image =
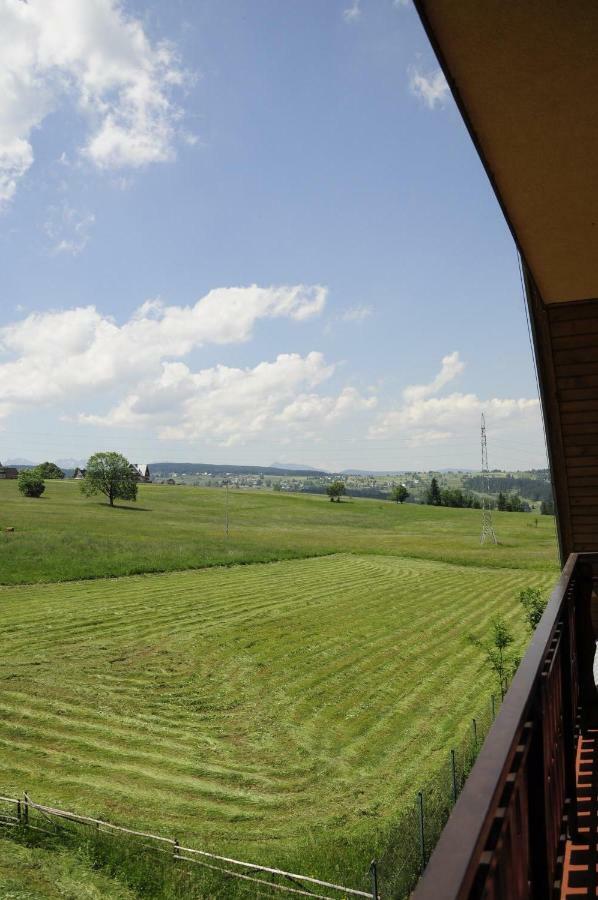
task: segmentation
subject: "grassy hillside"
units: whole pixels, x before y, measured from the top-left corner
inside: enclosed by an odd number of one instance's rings
[[[468,634],[484,632],[489,616],[501,610],[522,641],[525,631],[515,595],[528,583],[548,588],[553,576],[547,572],[451,565],[379,555],[341,555],[225,569],[69,583],[0,588],[0,631],[4,637],[0,668],[0,784],[4,793],[29,791],[34,799],[107,817],[259,861],[307,865],[324,875],[328,863],[319,844],[339,841],[347,848],[367,831],[371,838],[356,867],[365,871],[377,829],[391,820],[445,755],[492,689],[491,680]]]
[[[98,498],[83,498],[76,483],[48,482],[46,493],[39,499],[22,498],[14,481],[0,482],[0,583],[13,584],[178,570],[239,562],[250,562],[346,552],[390,554],[466,564],[557,571],[556,546],[553,517],[495,512],[495,522],[501,546],[479,546],[480,511],[394,504],[384,501],[358,500],[332,504],[324,497],[230,490],[230,533],[227,540],[224,534],[224,491],[181,486],[140,485],[138,502],[111,509]],[[14,526],[14,534],[3,530]]]

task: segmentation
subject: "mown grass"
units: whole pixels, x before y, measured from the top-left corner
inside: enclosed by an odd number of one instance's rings
[[[33,838],[30,844],[12,839],[3,839],[0,834],[0,897],[4,900],[37,900],[41,898],[53,900],[135,900],[138,894],[122,883],[93,868],[93,860],[84,851],[78,850],[74,852],[57,841],[41,842]]]
[[[0,632],[4,637],[0,668],[0,785],[7,794],[28,790],[35,800],[160,833],[218,852],[361,884],[372,855],[384,842],[384,834],[421,784],[441,765],[493,688],[491,677],[468,635],[483,633],[492,614],[502,612],[523,644],[526,635],[516,593],[528,584],[547,590],[554,576],[548,571],[449,564],[377,554],[346,554],[260,565],[91,581],[0,588]]]
[[[372,553],[437,560],[465,565],[526,568],[532,570],[557,570],[557,553],[553,518],[525,514],[495,513],[495,520],[500,546],[479,546],[480,512],[473,510],[443,509],[407,504],[400,506],[384,501],[358,500],[332,504],[324,497],[230,490],[230,535],[224,535],[224,491],[180,486],[140,485],[138,502],[111,509],[98,498],[83,498],[76,482],[48,482],[46,492],[40,500],[21,497],[14,482],[0,482],[0,583],[13,584],[93,578],[298,558],[343,552]]]

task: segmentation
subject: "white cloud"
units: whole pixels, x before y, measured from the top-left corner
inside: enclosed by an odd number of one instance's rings
[[[9,202],[14,195],[19,181],[31,166],[34,160],[32,137],[48,114],[65,101],[73,103],[89,124],[88,136],[79,151],[100,168],[136,167],[173,158],[183,112],[172,100],[173,90],[182,86],[186,78],[173,48],[165,42],[151,43],[140,21],[126,14],[120,0],[45,0],[26,3],[15,0],[0,0],[0,56],[3,62],[0,77],[0,206]]]
[[[486,412],[495,427],[528,424],[535,429],[540,430],[540,410],[538,398],[496,398],[481,399],[476,394],[455,392],[443,397],[434,396],[463,371],[464,366],[457,351],[443,358],[441,370],[429,384],[408,386],[403,392],[403,402],[399,407],[383,413],[371,427],[369,433],[370,438],[387,438],[398,435],[404,437],[411,446],[441,442],[479,427],[481,412]]]
[[[352,0],[351,5],[343,10],[343,16],[346,22],[349,23],[357,21],[361,15],[361,8],[360,4],[361,0]]]
[[[163,364],[161,375],[154,380],[143,383],[105,416],[83,415],[79,420],[90,424],[108,426],[155,425],[161,438],[210,441],[229,446],[259,433],[272,423],[296,392],[305,386],[313,387],[332,374],[333,367],[327,366],[321,354],[313,352],[303,357],[298,354],[281,354],[272,362],[263,362],[252,368],[235,368],[220,366],[193,372],[182,363]]]
[[[198,441],[225,446],[231,446],[259,436],[273,438],[278,442],[293,433],[299,433],[304,437],[361,411],[371,409],[376,400],[362,397],[354,388],[346,387],[338,395],[322,396],[312,390],[332,376],[335,367],[326,363],[321,353],[312,352],[303,357],[298,354],[281,354],[272,362],[262,362],[252,368],[235,368],[220,366],[193,372],[182,363],[164,363],[159,378],[142,384],[105,415],[80,415],[79,421],[89,425],[127,427],[136,426],[155,427],[160,438],[168,440]]]
[[[47,313],[33,313],[22,320],[0,329],[0,352],[9,356],[8,361],[0,363],[0,395],[5,403],[24,405],[63,401],[67,398],[104,392],[116,387],[122,392],[144,380],[160,377],[163,362],[183,357],[201,345],[238,343],[249,340],[258,319],[282,317],[302,321],[321,312],[325,304],[327,292],[324,287],[301,285],[263,288],[255,285],[248,287],[231,287],[212,290],[191,306],[166,306],[159,300],[147,301],[121,326],[92,306]]]
[[[417,66],[413,66],[408,70],[409,78],[409,87],[412,94],[424,102],[429,109],[433,109],[437,106],[443,106],[448,98],[449,94],[449,88],[444,75],[439,68],[426,73],[421,71]]]
[[[91,230],[95,222],[95,215],[91,213],[83,213],[71,207],[65,203],[62,207],[52,208],[49,212],[48,218],[44,226],[44,230],[51,243],[51,249],[54,254],[65,253],[75,256],[82,252],[89,242]]]
[[[421,385],[414,385],[406,387],[403,392],[405,400],[411,402],[435,394],[448,383],[461,374],[466,365],[460,360],[458,350],[442,358],[441,370],[429,384]]]
[[[340,314],[340,319],[345,322],[360,322],[371,316],[373,311],[371,306],[361,305],[356,305],[358,306],[349,307]]]

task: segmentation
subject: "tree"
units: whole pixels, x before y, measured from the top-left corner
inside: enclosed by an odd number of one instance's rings
[[[426,501],[428,505],[440,506],[442,503],[440,490],[437,479],[433,476],[427,493],[427,497]]]
[[[541,507],[540,509],[541,515],[554,515],[554,504],[552,500],[546,501],[543,500],[541,503]]]
[[[488,663],[498,682],[501,698],[505,696],[510,681],[519,665],[520,657],[510,648],[514,641],[513,636],[503,618],[498,617],[492,620],[490,637],[485,641],[472,637],[472,642],[484,651]]]
[[[409,492],[404,485],[400,484],[392,488],[390,495],[391,500],[401,504],[409,497]]]
[[[505,511],[507,507],[507,503],[506,498],[502,491],[498,493],[497,506],[498,511]]]
[[[19,490],[24,496],[38,498],[42,495],[45,490],[45,485],[43,480],[35,470],[24,470],[19,473],[17,484]]]
[[[528,627],[531,632],[535,631],[539,623],[548,601],[542,595],[540,589],[531,587],[527,587],[519,593],[519,599],[524,609],[525,616]]]
[[[327,486],[326,491],[329,497],[331,502],[335,501],[340,503],[340,497],[346,493],[345,483],[339,480],[338,480],[333,482]]]
[[[119,453],[113,452],[99,452],[91,456],[87,464],[86,474],[81,483],[81,491],[88,497],[102,492],[108,499],[110,507],[114,506],[114,500],[119,499],[133,501],[137,500],[137,479],[127,459]]]
[[[43,479],[64,479],[65,475],[62,469],[60,469],[55,463],[47,462],[47,461],[35,467],[34,471]]]

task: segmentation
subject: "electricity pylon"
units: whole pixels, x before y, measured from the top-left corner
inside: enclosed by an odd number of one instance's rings
[[[481,440],[482,484],[484,491],[482,498],[482,527],[480,544],[484,544],[488,539],[496,544],[498,543],[492,520],[492,510],[487,505],[487,496],[490,492],[490,485],[487,448],[486,426],[484,413],[481,414]]]

